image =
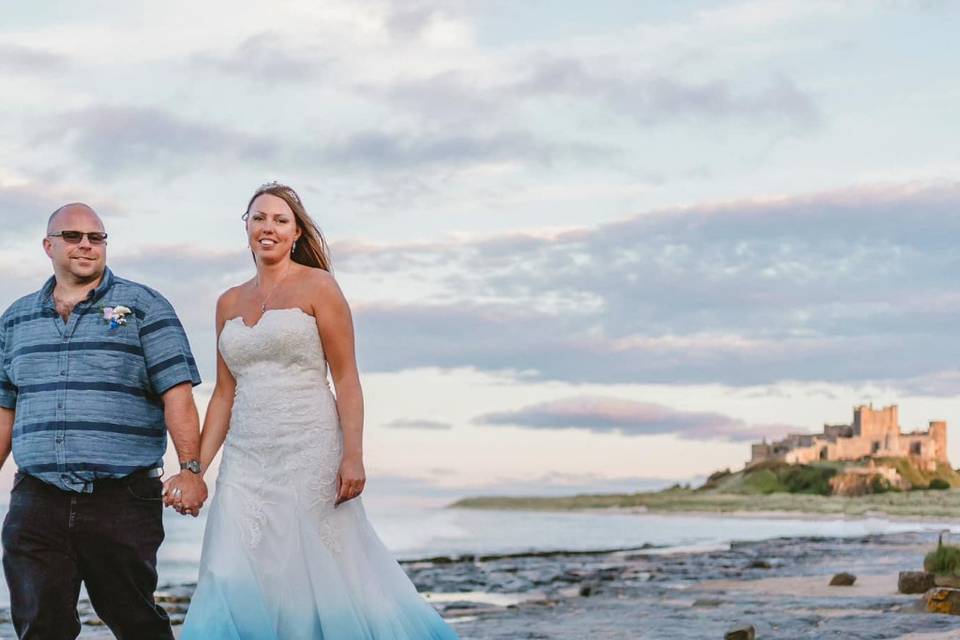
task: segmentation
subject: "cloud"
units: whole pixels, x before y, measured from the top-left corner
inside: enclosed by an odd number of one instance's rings
[[[396,38],[403,40],[415,39],[421,35],[439,15],[438,7],[424,3],[408,3],[401,5],[391,6],[385,17],[384,22],[388,32]]]
[[[0,183],[0,224],[2,224],[6,234],[11,232],[20,234],[17,232],[36,231],[39,238],[48,217],[59,205],[48,196],[43,189],[32,185],[25,185],[5,186]]]
[[[787,434],[802,431],[795,427],[783,425],[749,425],[743,421],[717,413],[683,411],[656,404],[615,398],[583,396],[556,400],[527,406],[516,410],[483,414],[473,421],[478,424],[492,426],[511,426],[535,429],[584,429],[598,433],[617,433],[630,436],[672,434],[682,438],[700,440],[711,439],[738,442],[759,440],[765,437],[775,439]]]
[[[433,167],[447,169],[459,166],[504,163],[510,162],[524,164],[549,165],[563,158],[576,158],[581,161],[614,153],[609,148],[599,145],[548,142],[522,131],[501,131],[490,133],[476,133],[456,131],[404,132],[396,131],[366,130],[352,133],[309,151],[306,157],[326,165],[374,170],[406,170]]]
[[[550,101],[562,100],[568,105],[586,106],[599,103],[614,113],[645,127],[684,120],[693,122],[737,120],[752,123],[781,121],[803,130],[817,128],[824,119],[813,98],[786,75],[773,73],[764,83],[749,79],[690,81],[675,75],[665,75],[611,67],[608,60],[543,56],[535,59],[504,61],[505,69],[489,70],[454,69],[426,76],[404,78],[385,84],[360,84],[357,88],[360,92],[386,100],[398,107],[416,112],[431,121],[478,122],[522,112],[525,105],[533,101],[538,109],[557,108]]]
[[[785,76],[776,76],[765,85],[754,89],[738,88],[732,82],[720,80],[693,82],[663,75],[641,75],[603,72],[579,59],[557,58],[540,62],[525,78],[509,88],[510,93],[531,96],[561,96],[571,99],[602,100],[616,111],[628,115],[641,125],[648,126],[682,118],[713,119],[739,118],[753,121],[757,118],[782,118],[804,128],[819,124],[821,116],[812,99]]]
[[[275,32],[264,32],[249,37],[228,53],[197,53],[191,57],[190,62],[196,68],[209,69],[230,75],[242,76],[258,82],[276,83],[283,82],[299,82],[318,79],[336,59],[321,50],[308,47],[299,47],[289,43],[283,35]]]
[[[448,430],[452,429],[452,424],[443,422],[425,419],[397,419],[383,425],[384,427],[394,429],[438,430]]]
[[[508,163],[550,165],[563,160],[585,161],[616,156],[616,150],[600,145],[546,141],[522,131],[497,131],[477,133],[446,129],[428,131],[367,129],[332,135],[320,142],[267,137],[185,118],[157,108],[99,105],[63,114],[54,126],[47,127],[34,138],[37,145],[69,144],[78,162],[84,163],[96,174],[107,176],[131,173],[150,173],[168,178],[186,173],[212,162],[227,160],[272,169],[278,166],[325,167],[347,170],[374,172],[394,171],[410,175],[428,168],[446,173],[475,166]]]
[[[17,73],[46,73],[60,71],[68,67],[68,59],[61,54],[45,50],[20,45],[13,43],[0,43],[0,70]]]
[[[251,162],[253,158],[266,164],[278,157],[280,150],[277,143],[270,139],[183,118],[158,108],[101,105],[90,107],[62,115],[53,126],[46,128],[35,140],[41,144],[69,144],[79,161],[87,163],[94,172],[104,175],[137,172],[145,173],[160,172],[169,176],[188,172],[201,165],[200,160],[209,161],[219,157]]]
[[[467,367],[503,371],[530,378],[574,382],[756,385],[790,380],[840,382],[882,381],[893,385],[957,369],[960,347],[955,338],[955,320],[960,312],[960,292],[954,276],[960,268],[954,240],[960,236],[960,184],[949,183],[848,189],[793,198],[763,199],[648,212],[618,222],[548,234],[503,234],[480,239],[380,247],[367,253],[355,247],[341,267],[347,272],[388,273],[400,287],[404,274],[395,265],[443,265],[437,295],[422,303],[360,305],[357,310],[360,349],[366,369],[387,371],[416,366]]]

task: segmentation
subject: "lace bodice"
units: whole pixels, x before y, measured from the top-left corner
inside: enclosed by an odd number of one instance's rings
[[[236,380],[236,390],[218,483],[228,484],[244,496],[247,525],[242,533],[250,545],[257,546],[265,520],[264,508],[272,504],[286,504],[298,511],[333,509],[342,442],[335,400],[327,378],[327,366],[315,319],[298,308],[267,310],[256,325],[246,326],[240,317],[229,320],[222,329],[219,344],[220,353]]]
[[[250,375],[256,376],[272,368],[299,369],[303,372],[314,371],[326,378],[327,368],[322,345],[314,317],[297,308],[268,309],[254,326],[247,326],[240,316],[227,321],[221,333],[220,342],[220,352],[238,383]]]

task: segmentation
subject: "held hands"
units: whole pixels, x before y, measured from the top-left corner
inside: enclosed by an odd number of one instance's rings
[[[337,493],[335,506],[352,499],[360,495],[365,485],[365,472],[361,456],[344,456],[339,469],[337,479]]]
[[[201,476],[188,471],[183,471],[164,481],[163,497],[164,505],[173,508],[182,515],[190,515],[196,518],[207,497],[207,487]]]

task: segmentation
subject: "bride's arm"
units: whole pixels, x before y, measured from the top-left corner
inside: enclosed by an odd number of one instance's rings
[[[328,272],[318,272],[316,276],[316,301],[315,305],[317,324],[336,394],[336,403],[343,439],[342,458],[338,476],[339,483],[336,504],[352,499],[361,493],[365,485],[365,473],[363,463],[363,424],[364,416],[363,399],[355,355],[354,329],[350,309],[335,279]]]
[[[222,295],[218,300],[216,309],[217,371],[215,387],[207,408],[201,434],[200,459],[202,473],[205,473],[225,440],[228,429],[235,394],[236,382],[219,351],[219,338],[227,318],[226,311],[229,307],[226,299],[229,292]]]

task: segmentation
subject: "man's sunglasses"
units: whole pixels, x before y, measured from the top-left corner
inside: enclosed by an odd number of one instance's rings
[[[79,244],[82,240],[85,235],[92,245],[100,245],[106,242],[108,234],[104,232],[85,232],[70,230],[46,234],[50,237],[61,237],[66,243],[73,244]]]

